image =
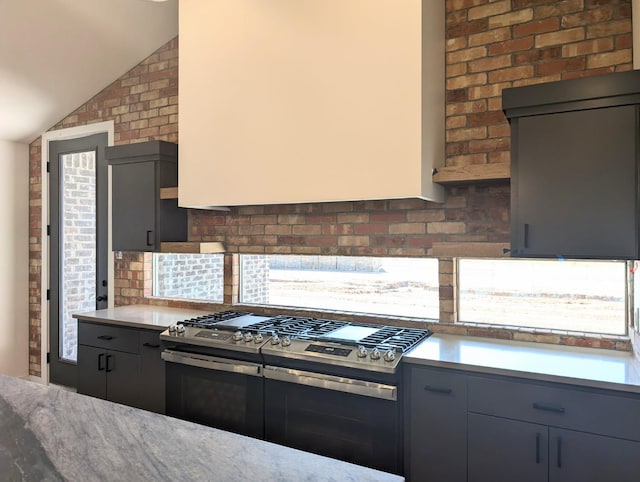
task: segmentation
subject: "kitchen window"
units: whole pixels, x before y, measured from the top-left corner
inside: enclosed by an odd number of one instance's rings
[[[626,335],[627,290],[626,265],[624,261],[595,261],[494,259],[459,259],[459,321],[555,330],[618,335]]]
[[[222,254],[201,254],[153,253],[153,296],[167,298],[207,301],[219,303],[223,302],[224,272],[224,259]]]
[[[370,257],[272,255],[241,255],[241,276],[240,301],[244,304],[268,305],[381,315],[439,319],[438,260],[431,258],[392,258]]]

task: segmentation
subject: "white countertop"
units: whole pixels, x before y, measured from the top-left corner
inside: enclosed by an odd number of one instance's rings
[[[94,322],[126,326],[137,328],[145,328],[156,329],[160,331],[165,329],[170,325],[186,319],[204,315],[212,311],[206,311],[151,305],[129,305],[125,306],[75,314],[72,317]]]
[[[640,362],[629,352],[568,346],[440,334],[434,334],[405,355],[403,359],[405,363],[452,368],[470,371],[528,378],[532,379],[572,384],[582,386],[618,390],[640,393]]]
[[[517,341],[441,334],[434,334],[404,356],[402,360],[406,363],[453,368],[471,371],[523,377],[532,379],[640,393],[640,362],[629,352]],[[161,330],[179,321],[210,313],[206,311],[150,305],[131,305],[76,314],[72,316],[93,322]]]

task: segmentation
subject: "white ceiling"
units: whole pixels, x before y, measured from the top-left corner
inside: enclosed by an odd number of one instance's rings
[[[178,0],[159,2],[144,0],[0,0],[0,140],[30,142],[137,64],[158,48],[178,34]]]

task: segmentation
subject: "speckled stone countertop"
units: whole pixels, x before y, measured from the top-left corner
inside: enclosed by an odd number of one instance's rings
[[[632,353],[609,350],[555,345],[517,341],[434,334],[405,355],[403,359],[404,363],[452,368],[470,371],[520,377],[538,380],[566,383],[575,385],[640,393],[640,363]]]
[[[59,389],[0,375],[0,480],[15,481],[221,481],[229,482],[242,481],[383,481],[396,482],[404,480],[397,476],[258,440]]]
[[[75,318],[79,318],[93,322],[127,326],[135,328],[145,328],[156,329],[161,331],[165,329],[170,325],[186,319],[210,313],[209,311],[202,311],[190,309],[175,308],[151,305],[130,305],[81,313],[72,315]]]

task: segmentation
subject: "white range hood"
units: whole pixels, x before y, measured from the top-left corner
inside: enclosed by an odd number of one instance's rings
[[[442,202],[443,188],[431,182],[432,170],[444,163],[444,1],[420,0],[180,0],[179,141],[179,205],[197,207],[315,202],[416,197]]]

